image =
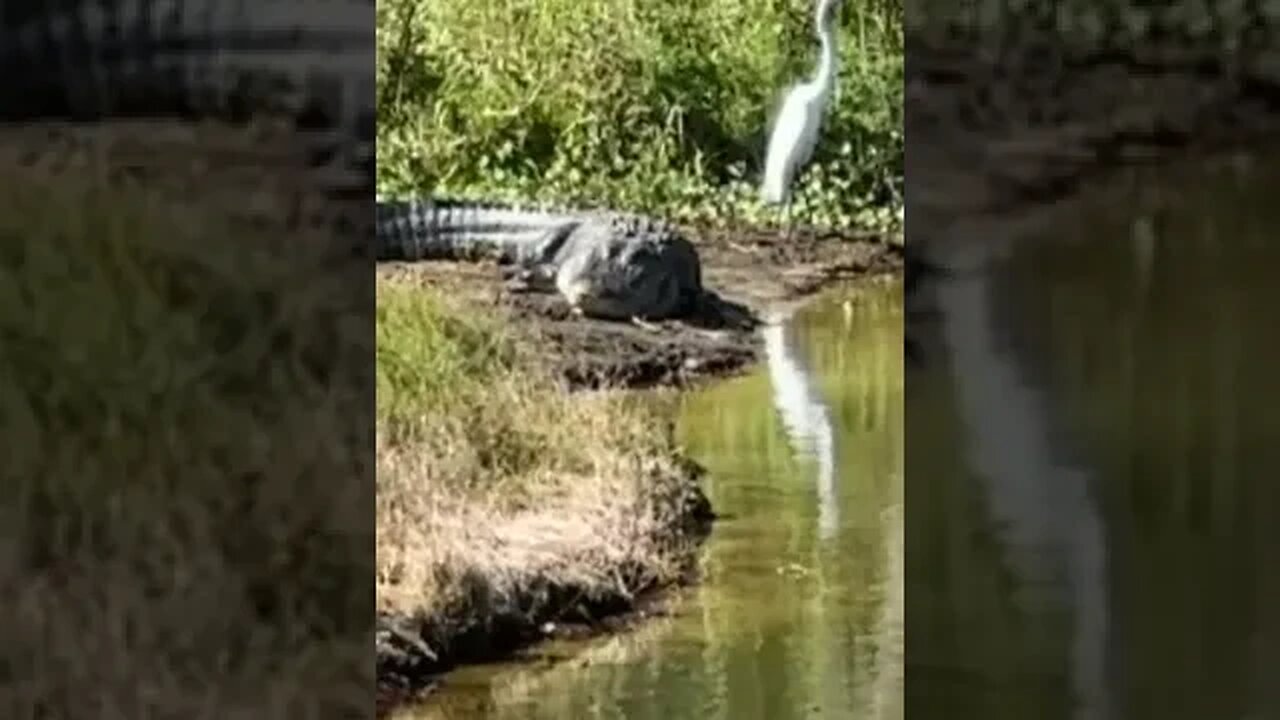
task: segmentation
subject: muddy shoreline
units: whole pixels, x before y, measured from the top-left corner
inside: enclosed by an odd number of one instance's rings
[[[774,230],[717,230],[688,228],[701,254],[709,296],[698,316],[644,328],[631,324],[570,317],[567,305],[555,295],[507,293],[498,268],[491,264],[457,263],[390,264],[379,268],[379,281],[429,287],[464,300],[478,312],[495,313],[574,389],[680,387],[741,372],[760,359],[758,327],[772,314],[799,304],[838,281],[899,274],[904,264],[900,245],[891,241],[798,231],[789,238]],[[482,620],[472,610],[430,618],[379,617],[377,658],[380,716],[400,705],[421,700],[455,667],[508,658],[534,643],[554,637],[585,636],[613,632],[662,613],[671,589],[695,582],[696,551],[689,554],[689,569],[675,586],[651,584],[631,596],[584,598],[572,588],[537,587],[522,595],[519,607],[487,612]],[[702,469],[689,465],[684,527],[672,529],[672,535],[693,534],[700,542],[711,529],[712,511],[698,483]]]
[[[465,665],[479,665],[507,660],[538,643],[554,639],[581,639],[619,632],[667,613],[671,590],[697,582],[692,556],[685,577],[674,585],[649,584],[631,596],[616,594],[592,598],[584,597],[578,588],[550,585],[534,589],[523,598],[524,607],[503,609],[481,617],[465,611],[428,618],[413,618],[380,612],[376,626],[377,717],[385,717],[397,708],[426,700],[451,671]],[[702,538],[711,532],[710,518],[703,518]]]
[[[799,230],[787,239],[778,230],[686,228],[701,254],[708,296],[701,311],[693,317],[653,324],[649,329],[626,323],[570,317],[568,305],[556,295],[540,293],[512,294],[504,288],[498,267],[488,263],[392,263],[378,267],[379,281],[425,286],[468,301],[477,311],[496,314],[573,388],[623,387],[628,388],[677,387],[742,371],[760,359],[757,329],[771,314],[799,304],[836,282],[903,272],[902,246],[894,241]]]

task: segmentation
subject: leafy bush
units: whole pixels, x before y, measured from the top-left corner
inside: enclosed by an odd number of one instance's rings
[[[788,87],[812,75],[817,51],[810,0],[710,0],[699,3],[655,0],[494,0],[490,2],[387,0],[378,4],[379,191],[390,193],[442,192],[455,195],[612,206],[667,214],[678,219],[765,222],[780,220],[778,212],[761,208],[757,192],[770,119]],[[893,224],[902,195],[902,8],[900,0],[845,0],[837,18],[841,64],[839,83],[814,160],[798,184],[793,213],[797,221],[837,227]]]

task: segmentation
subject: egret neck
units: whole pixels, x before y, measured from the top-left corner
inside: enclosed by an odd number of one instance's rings
[[[829,94],[834,84],[834,80],[837,69],[837,58],[834,34],[832,26],[835,1],[830,1],[822,4],[817,17],[816,29],[820,42],[820,55],[818,68],[812,82],[814,87],[818,88],[818,97],[823,97]]]

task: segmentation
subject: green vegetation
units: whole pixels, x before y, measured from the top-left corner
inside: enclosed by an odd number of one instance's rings
[[[491,316],[475,313],[449,312],[438,296],[430,292],[393,285],[380,286],[377,314],[377,398],[379,417],[399,440],[414,441],[420,431],[431,431],[421,425],[427,402],[436,410],[446,408],[447,404],[482,392],[484,383],[500,372],[511,370],[515,347],[500,331],[496,321]]]
[[[424,289],[380,281],[377,318],[378,424],[378,599],[381,609],[408,614],[449,615],[454,623],[489,618],[506,606],[525,608],[531,623],[549,609],[529,600],[546,588],[568,589],[587,599],[627,597],[650,584],[672,581],[692,544],[680,529],[692,485],[660,416],[633,397],[621,393],[571,394],[492,318]]]
[[[464,196],[607,205],[668,214],[684,220],[775,222],[778,214],[759,205],[757,191],[769,123],[787,87],[811,76],[816,56],[812,0],[710,0],[696,4],[671,0],[496,0],[492,2],[390,0],[378,3],[379,191],[391,193],[440,192]],[[902,194],[902,5],[900,0],[845,0],[837,18],[842,65],[838,89],[810,170],[801,177],[794,210],[797,221],[837,227],[865,226],[887,228],[897,223]]]
[[[367,450],[366,435],[350,430],[363,416],[364,387],[353,380],[367,363],[367,350],[343,334],[352,310],[335,274],[296,252],[296,240],[193,215],[147,193],[64,178],[57,183],[10,168],[0,190],[0,411],[6,437],[0,515],[6,538],[0,576],[10,716],[233,717],[242,714],[340,716],[366,712],[372,672],[367,669],[372,533],[367,492],[360,498],[357,478]]]

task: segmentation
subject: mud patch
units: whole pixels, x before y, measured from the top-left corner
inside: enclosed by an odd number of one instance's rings
[[[759,359],[758,327],[773,312],[781,312],[839,280],[901,272],[903,261],[901,246],[889,239],[798,229],[791,234],[747,228],[721,229],[685,228],[698,248],[703,264],[704,283],[709,292],[699,312],[691,318],[642,325],[573,317],[566,302],[554,293],[510,293],[502,282],[500,269],[489,263],[394,263],[379,267],[380,281],[428,286],[468,300],[479,312],[500,313],[520,336],[528,338],[536,352],[574,388],[680,386],[708,378],[735,374]]]
[[[614,595],[589,599],[573,587],[549,586],[530,590],[524,599],[541,607],[498,611],[480,617],[465,612],[416,620],[381,614],[377,626],[377,718],[385,717],[396,708],[423,701],[445,680],[446,673],[460,666],[506,661],[538,642],[555,639],[580,639],[623,631],[649,619],[666,615],[668,597],[661,586],[649,586],[633,596]]]

